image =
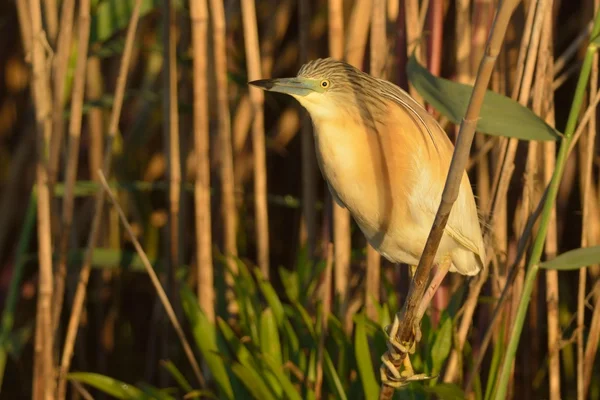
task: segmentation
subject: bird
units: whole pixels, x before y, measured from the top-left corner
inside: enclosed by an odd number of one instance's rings
[[[312,122],[317,163],[333,198],[340,206],[346,208],[372,247],[391,262],[416,266],[419,261],[440,203],[454,148],[447,134],[432,115],[405,91],[390,81],[375,77],[343,61],[332,58],[319,58],[302,65],[296,77],[254,80],[248,84],[267,91],[282,93],[293,97],[306,109]],[[466,171],[462,177],[458,196],[453,206],[434,261],[437,267],[428,289],[418,309],[418,315],[422,316],[436,289],[449,271],[472,277],[484,267],[485,251],[476,202]]]

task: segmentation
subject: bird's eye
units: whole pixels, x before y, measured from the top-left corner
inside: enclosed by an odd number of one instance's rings
[[[330,85],[329,81],[327,80],[322,80],[320,84],[322,88],[328,88]]]

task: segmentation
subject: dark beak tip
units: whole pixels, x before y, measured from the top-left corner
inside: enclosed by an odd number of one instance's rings
[[[268,90],[272,88],[274,85],[271,79],[264,79],[262,80],[256,80],[248,82],[249,85],[255,86],[264,89]]]

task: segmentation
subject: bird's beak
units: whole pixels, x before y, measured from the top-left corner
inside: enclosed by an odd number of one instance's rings
[[[305,96],[314,91],[315,91],[314,86],[312,81],[300,78],[281,78],[277,79],[272,79],[256,80],[248,83],[251,85],[270,91],[282,93],[294,96]]]

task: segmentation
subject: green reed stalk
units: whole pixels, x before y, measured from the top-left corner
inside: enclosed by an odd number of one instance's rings
[[[591,39],[588,46],[578,81],[567,124],[556,161],[556,166],[552,176],[542,212],[539,230],[533,245],[531,256],[529,260],[521,299],[518,306],[516,318],[510,337],[505,358],[502,367],[495,399],[502,400],[506,398],[511,366],[515,357],[526,314],[539,268],[539,264],[543,250],[551,214],[553,208],[568,156],[569,151],[582,105],[589,79],[594,55],[598,47],[597,39],[600,33],[600,12],[596,14],[591,34]]]

